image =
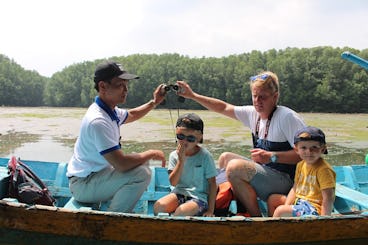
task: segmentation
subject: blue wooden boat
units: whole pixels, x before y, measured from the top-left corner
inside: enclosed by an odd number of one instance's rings
[[[367,70],[368,70],[368,61],[356,55],[349,52],[350,51],[346,51],[342,53],[341,56],[343,59],[347,60],[359,65],[360,66]]]
[[[68,186],[68,181],[65,175],[67,163],[31,161],[23,160],[45,183],[56,199],[56,207],[52,207],[40,205],[28,205],[6,197],[8,158],[0,158],[0,244],[344,244],[365,244],[368,240],[368,165],[334,166],[337,176],[336,196],[333,215],[321,217],[277,218],[249,218],[241,216],[225,217],[174,217],[167,215],[153,216],[153,204],[157,199],[170,192],[167,169],[159,167],[152,167],[152,176],[151,183],[135,208],[135,214],[105,212],[106,204],[86,204],[76,202],[71,196]],[[265,213],[266,208],[264,203],[260,201],[262,209]]]

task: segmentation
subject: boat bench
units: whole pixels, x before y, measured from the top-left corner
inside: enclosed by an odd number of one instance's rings
[[[337,176],[336,182],[355,190],[365,193],[368,193],[368,178],[367,180],[368,172],[368,168],[364,165],[351,165],[349,166],[333,166],[334,169],[336,173],[336,178]]]
[[[140,199],[136,205],[133,212],[141,214],[153,214],[153,206],[156,201],[160,198],[166,195],[171,191],[170,184],[168,178],[168,173],[166,168],[158,167],[150,167],[152,171],[152,175],[150,183]],[[76,201],[73,197],[65,204],[64,208],[72,209],[77,210],[93,210],[106,211],[109,205],[109,202],[93,203],[84,203]]]
[[[335,192],[336,197],[334,205],[335,210],[339,213],[348,213],[354,211],[359,211],[368,209],[368,195],[364,194],[368,189],[368,182],[366,176],[368,176],[367,168],[363,166],[357,165],[353,165],[349,166],[333,166],[336,173],[337,180]],[[354,210],[351,210],[353,206]]]
[[[351,189],[341,184],[337,183],[336,184],[335,194],[336,196],[334,206],[335,210],[340,213],[347,213],[357,211],[363,211],[368,209],[368,195],[365,194],[361,192],[354,190]],[[353,211],[352,209],[353,206]]]
[[[341,184],[337,183],[336,184],[336,190],[335,192],[336,196],[342,197],[352,202],[360,205],[366,207],[364,208],[368,209],[368,195],[365,194],[361,192],[355,190],[351,190],[351,189]]]

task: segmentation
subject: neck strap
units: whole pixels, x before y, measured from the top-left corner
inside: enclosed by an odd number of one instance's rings
[[[270,114],[267,120],[265,132],[264,139],[266,139],[268,135],[269,128],[271,120],[275,111],[276,111],[277,107],[276,105]],[[259,136],[260,119],[260,116],[259,116],[256,123],[256,130],[255,135],[257,139]]]

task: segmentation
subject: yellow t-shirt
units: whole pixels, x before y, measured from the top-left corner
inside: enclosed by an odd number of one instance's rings
[[[297,165],[295,174],[296,198],[300,198],[309,201],[317,210],[320,215],[321,211],[322,199],[322,194],[321,190],[329,188],[335,188],[336,184],[336,174],[330,165],[321,157],[316,163],[311,166],[306,164],[304,160],[300,161]]]

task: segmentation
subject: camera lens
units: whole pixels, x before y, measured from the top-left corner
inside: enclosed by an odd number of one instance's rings
[[[170,91],[171,88],[170,85],[165,85],[164,88],[165,91]]]

